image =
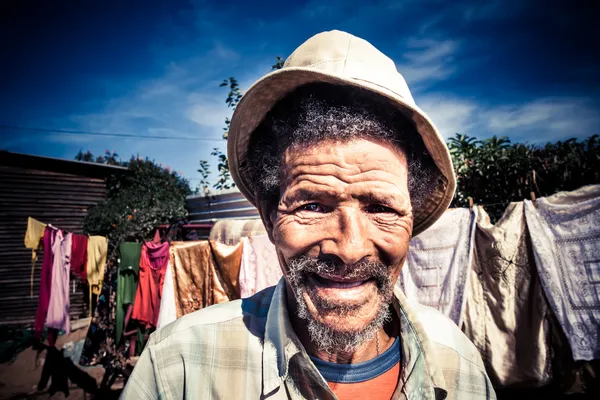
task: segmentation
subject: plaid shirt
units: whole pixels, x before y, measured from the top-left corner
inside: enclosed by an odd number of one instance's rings
[[[286,286],[283,278],[277,286],[266,289],[249,298],[212,306],[185,316],[153,333],[122,394],[124,399],[336,399],[326,382],[313,364],[292,328],[286,304]],[[452,322],[434,309],[409,302],[400,290],[396,289],[393,304],[401,324],[400,333],[402,353],[400,378],[393,399],[495,399],[495,394],[477,350]]]

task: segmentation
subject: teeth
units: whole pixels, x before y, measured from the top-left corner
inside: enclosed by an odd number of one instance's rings
[[[318,281],[324,285],[333,288],[337,288],[344,289],[357,287],[365,283],[367,281],[365,280],[360,281],[344,282],[340,282],[331,280],[324,278],[318,277]]]
[[[353,288],[361,285],[366,281],[357,281],[353,282],[331,282],[334,284],[330,286],[340,288]]]

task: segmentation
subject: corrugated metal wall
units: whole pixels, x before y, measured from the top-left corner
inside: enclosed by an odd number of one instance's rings
[[[34,297],[30,298],[31,250],[24,248],[24,236],[27,226],[27,217],[31,216],[45,223],[49,223],[63,230],[76,233],[82,233],[83,221],[87,213],[88,207],[97,203],[106,197],[106,186],[103,178],[92,178],[70,174],[59,173],[8,166],[0,166],[0,325],[27,325],[33,323],[37,306],[40,270],[43,251],[39,250],[34,277]],[[71,285],[71,318],[76,319],[84,314],[84,296],[82,286],[75,277],[76,287],[75,294]]]
[[[255,219],[260,218],[258,211],[238,190],[232,190],[227,192],[223,192],[212,196],[188,196],[187,201],[189,216],[190,223],[200,223],[211,222],[223,219]]]

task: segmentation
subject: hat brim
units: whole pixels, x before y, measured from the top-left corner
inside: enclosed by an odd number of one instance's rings
[[[370,82],[322,72],[309,67],[288,67],[270,73],[251,86],[239,102],[232,118],[228,135],[228,159],[231,176],[241,192],[251,203],[257,206],[255,193],[245,183],[245,178],[239,173],[239,163],[246,154],[250,136],[277,102],[302,85],[319,82],[363,88],[387,98],[394,105],[414,124],[436,166],[440,173],[435,184],[435,188],[427,199],[421,199],[419,209],[413,209],[413,237],[425,230],[441,217],[452,201],[456,186],[456,180],[449,152],[445,143],[434,124],[419,107],[406,101],[402,96],[384,87]]]

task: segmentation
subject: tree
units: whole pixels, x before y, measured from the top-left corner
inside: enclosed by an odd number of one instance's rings
[[[199,165],[199,169],[196,171],[200,173],[201,177],[198,187],[198,191],[193,194],[198,194],[197,192],[207,193],[208,191],[208,177],[210,174],[210,170],[208,162],[205,160],[200,160]]]
[[[467,135],[457,133],[453,138],[448,139],[448,146],[452,157],[457,178],[457,190],[451,206],[458,207],[468,207],[468,197],[472,197],[475,203],[484,205],[493,222],[497,221],[502,215],[507,205],[512,201],[521,201],[529,197],[533,191],[538,196],[548,196],[560,191],[573,190],[585,185],[600,183],[600,142],[597,134],[581,141],[571,139],[541,146],[513,143],[506,137],[492,137],[481,141]]]
[[[217,163],[218,177],[217,181],[212,187],[218,190],[229,189],[235,187],[235,183],[232,180],[228,163],[227,155],[218,148],[214,148],[210,155],[217,158]],[[232,112],[234,112],[243,95],[238,82],[233,76],[225,80],[218,86],[228,88],[229,90],[225,102],[228,107],[232,108]],[[198,170],[202,177],[200,185],[203,189],[204,194],[208,193],[207,179],[210,172],[207,160],[200,160],[200,169]],[[231,121],[228,116],[225,120],[225,126],[223,129],[223,139],[228,141],[228,135]],[[275,64],[271,66],[271,71],[283,68],[284,60],[280,57],[276,57]]]
[[[90,208],[84,222],[84,232],[88,234],[106,236],[109,240],[109,257],[115,254],[117,245],[124,241],[145,241],[150,240],[155,229],[161,224],[166,224],[183,217],[187,216],[186,203],[186,196],[192,193],[188,181],[166,167],[157,164],[152,160],[133,157],[129,161],[120,164],[128,167],[127,171],[120,171],[115,173],[107,178],[107,197],[105,201]],[[104,163],[113,161],[104,159]]]
[[[118,160],[119,156],[116,152],[112,151],[106,150],[103,156],[94,157],[89,149],[85,154],[81,149],[74,158],[78,161],[91,162],[112,165],[120,165],[122,161]]]

